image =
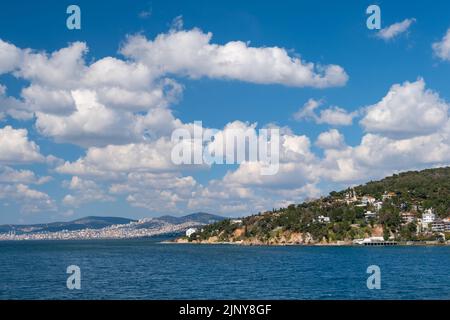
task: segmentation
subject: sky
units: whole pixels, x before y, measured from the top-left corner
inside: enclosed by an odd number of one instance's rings
[[[34,223],[74,219],[90,215],[142,218],[167,214],[182,215],[200,211],[235,217],[286,206],[398,172],[450,165],[449,77],[450,73],[450,3],[446,1],[344,1],[117,1],[46,1],[32,2],[18,0],[3,4],[0,13],[0,223]],[[261,175],[261,162],[247,161],[238,164],[176,165],[170,156],[175,143],[170,138],[177,128],[192,132],[200,120],[204,128],[217,130],[217,137],[227,137],[234,128],[258,136],[260,129],[274,128],[280,131],[279,170],[275,175]],[[81,30],[68,30],[66,9],[73,3],[81,9]],[[381,30],[368,29],[366,8],[374,4],[380,7]]]

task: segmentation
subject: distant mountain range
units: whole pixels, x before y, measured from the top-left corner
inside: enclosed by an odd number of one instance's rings
[[[10,224],[4,225],[0,225],[0,234],[12,232],[20,234],[45,233],[66,231],[74,231],[88,229],[101,229],[115,225],[126,225],[131,223],[135,223],[135,228],[144,229],[160,228],[163,225],[181,225],[186,223],[202,225],[214,223],[222,220],[226,218],[220,216],[201,212],[178,217],[167,215],[156,218],[148,218],[141,220],[137,220],[119,217],[90,216],[66,222],[55,222],[43,224],[17,225]]]

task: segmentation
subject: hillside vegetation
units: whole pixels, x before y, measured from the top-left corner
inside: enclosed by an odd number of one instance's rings
[[[450,167],[445,168],[429,169],[420,172],[414,171],[397,174],[378,181],[372,181],[362,185],[337,192],[331,192],[329,196],[295,205],[290,205],[286,208],[260,213],[237,220],[227,219],[210,225],[179,241],[208,242],[237,242],[248,244],[325,244],[343,242],[350,242],[355,239],[377,236],[386,239],[403,241],[418,240],[435,240],[438,233],[433,231],[430,225],[422,224],[422,215],[426,212],[433,212],[436,216],[436,221],[446,218],[450,215]],[[408,214],[410,220],[404,220]]]

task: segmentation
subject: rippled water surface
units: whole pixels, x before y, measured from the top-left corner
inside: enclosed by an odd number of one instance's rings
[[[187,245],[161,244],[152,239],[141,240],[57,241],[13,242],[0,242],[0,299],[450,299],[450,247],[252,247],[225,245]],[[81,290],[68,290],[66,286],[66,268],[70,265],[78,265],[81,269]],[[371,265],[378,265],[381,269],[381,290],[368,290],[366,283],[368,275],[365,270]]]

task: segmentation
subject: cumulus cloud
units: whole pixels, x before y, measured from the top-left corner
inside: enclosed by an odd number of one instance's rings
[[[367,132],[361,139],[360,143],[354,146],[343,145],[338,148],[330,147],[327,142],[333,136],[339,137],[335,132],[332,136],[328,133],[318,139],[316,144],[324,148],[324,156],[318,163],[317,171],[320,172],[320,180],[349,184],[365,182],[371,179],[377,179],[399,171],[415,170],[437,166],[444,166],[450,164],[450,121],[448,117],[448,103],[439,97],[437,93],[427,88],[423,79],[419,79],[415,82],[408,82],[393,85],[385,97],[379,102],[367,108],[366,113],[361,123]]]
[[[331,129],[331,130],[324,132],[321,133],[318,137],[315,143],[317,146],[323,149],[340,149],[344,147],[345,145],[345,139],[343,135],[337,130],[335,129]]]
[[[338,126],[343,126],[352,125],[354,119],[358,114],[358,112],[349,112],[342,108],[336,106],[332,106],[326,109],[321,110],[318,115],[315,110],[324,104],[322,100],[309,99],[297,112],[293,114],[293,118],[298,121],[307,120],[312,120],[319,124],[326,124]]]
[[[65,206],[75,208],[87,203],[109,201],[121,196],[132,206],[160,213],[180,213],[189,210],[206,210],[223,214],[242,215],[295,203],[321,194],[319,187],[331,183],[352,183],[380,177],[398,170],[449,164],[450,129],[447,103],[435,92],[426,88],[424,80],[393,85],[385,97],[375,104],[364,109],[364,117],[360,123],[366,132],[356,146],[347,145],[343,134],[334,128],[321,133],[313,143],[323,150],[323,156],[313,153],[311,138],[280,127],[279,169],[277,175],[261,176],[261,163],[247,159],[229,170],[223,177],[200,182],[187,173],[192,167],[176,166],[170,157],[174,146],[169,137],[174,129],[183,128],[193,131],[196,124],[185,123],[174,117],[170,107],[180,99],[184,87],[169,77],[210,78],[236,80],[254,83],[320,88],[344,85],[348,78],[342,67],[334,65],[322,66],[308,62],[279,47],[255,47],[240,41],[217,44],[212,41],[212,34],[197,29],[182,30],[181,18],[168,33],[161,34],[152,40],[140,35],[128,37],[120,50],[121,58],[105,57],[95,60],[87,60],[88,46],[79,41],[51,53],[18,48],[5,42],[0,42],[0,73],[10,73],[27,83],[17,98],[7,96],[5,87],[0,85],[0,115],[21,119],[34,119],[37,132],[58,142],[75,143],[86,148],[85,154],[75,161],[61,161],[51,156],[56,173],[69,176],[62,186],[68,190],[61,203]],[[40,177],[31,171],[11,168],[15,164],[46,161],[36,144],[28,139],[28,131],[7,126],[0,130],[0,164],[9,164],[0,168],[0,198],[23,203],[24,209],[32,212],[55,209],[54,201],[46,194],[28,186],[44,184],[50,178]],[[296,120],[308,120],[333,126],[351,125],[360,112],[351,112],[337,106],[323,107],[323,101],[311,99],[293,116]],[[217,130],[207,129],[215,135],[207,147],[213,149],[229,138],[233,129],[241,129],[244,135],[258,138],[256,123],[232,121]],[[403,32],[391,26],[384,31],[391,39]]]
[[[8,116],[17,119],[36,119],[36,127],[41,134],[62,143],[67,142],[86,147],[114,144],[140,143],[147,139],[157,139],[167,132],[154,118],[165,113],[169,106],[177,102],[183,91],[183,87],[169,76],[187,76],[193,78],[203,77],[232,79],[256,83],[269,83],[303,87],[327,87],[344,85],[348,77],[343,68],[337,65],[318,65],[288,54],[285,49],[277,47],[253,47],[241,41],[232,41],[223,45],[211,43],[212,33],[203,33],[200,29],[183,30],[182,18],[177,16],[169,32],[158,35],[153,41],[139,35],[128,37],[121,48],[122,57],[105,57],[87,62],[86,57],[89,51],[87,44],[79,41],[52,52],[38,51],[28,48],[19,48],[0,39],[0,74],[9,73],[30,84],[22,88],[19,97],[8,97],[4,86],[0,86],[0,118]],[[170,119],[169,124],[178,125],[177,119]]]
[[[214,207],[222,212],[233,215],[237,215],[265,210],[276,207],[280,207],[316,196],[321,192],[314,186],[318,181],[316,167],[318,159],[311,151],[309,138],[303,135],[299,136],[285,131],[280,137],[279,164],[278,172],[274,175],[261,175],[262,162],[245,161],[240,164],[237,169],[228,171],[222,179],[209,181],[207,185],[200,186],[195,191],[187,206],[193,210],[203,208],[208,209]]]
[[[156,109],[164,110],[172,103],[176,103],[182,92],[182,86],[175,81],[157,74],[146,65],[110,57],[105,57],[89,64],[85,60],[85,56],[88,51],[87,45],[82,42],[76,42],[51,53],[33,51],[32,49],[21,49],[2,42],[2,50],[12,55],[17,51],[17,59],[4,59],[3,63],[5,72],[11,72],[15,77],[29,81],[30,86],[22,88],[19,98],[6,96],[6,87],[0,85],[0,113],[17,119],[31,119],[36,116],[36,126],[40,133],[54,139],[58,142],[68,142],[87,147],[94,145],[106,145],[112,143],[122,143],[142,141],[145,130],[153,133],[149,126],[149,113]]]
[[[83,204],[94,202],[105,202],[114,201],[114,198],[106,193],[95,181],[82,178],[75,176],[69,181],[64,181],[63,186],[71,191],[72,193],[66,195],[62,200],[63,204],[67,206],[78,207]]]
[[[246,202],[246,211],[253,211],[252,205],[261,208],[269,202],[268,197],[276,194],[280,204],[297,199],[317,194],[317,189],[313,187],[315,181],[313,165],[317,159],[311,151],[309,139],[305,136],[299,136],[283,131],[279,153],[281,163],[279,173],[273,176],[264,176],[260,174],[264,164],[254,161],[243,161],[235,171],[229,171],[221,181],[223,187],[222,192],[218,191],[219,182],[209,182],[205,185],[198,184],[193,177],[181,175],[182,167],[174,165],[170,156],[173,145],[170,141],[163,139],[143,144],[133,144],[118,146],[109,146],[101,148],[90,148],[85,156],[73,162],[68,162],[56,168],[58,173],[94,177],[111,183],[108,193],[116,195],[124,195],[131,206],[146,208],[155,212],[166,212],[179,213],[188,210],[200,210],[202,205],[209,206],[214,201],[223,208],[222,213],[238,214],[243,207],[237,205],[237,201]],[[215,140],[208,142],[213,145],[229,138],[233,131],[238,129],[244,135],[258,137],[256,125],[237,121],[228,124],[221,130],[214,130]],[[76,196],[71,194],[63,200],[68,205],[76,201]],[[220,153],[222,157],[229,153]],[[204,201],[197,197],[206,197]],[[234,153],[235,149],[226,151]],[[238,137],[238,141],[246,141]],[[241,147],[240,142],[235,147]]]
[[[198,29],[190,30],[172,30],[168,33],[157,36],[154,40],[150,40],[141,35],[130,36],[120,50],[123,55],[145,64],[160,74],[180,74],[195,78],[203,77],[231,79],[263,84],[280,84],[299,87],[322,87],[342,86],[347,82],[348,77],[343,68],[337,65],[327,65],[323,66],[303,61],[300,57],[290,57],[285,49],[277,47],[252,47],[247,43],[240,41],[232,41],[222,45],[211,43],[212,33],[205,33]]]
[[[10,72],[16,69],[20,62],[22,53],[20,49],[13,45],[0,39],[0,75],[6,73]]]
[[[111,185],[110,192],[117,194],[123,194],[127,195],[126,200],[131,206],[145,208],[153,212],[164,213],[170,212],[175,213],[181,213],[186,212],[188,203],[196,191],[200,186],[192,176],[183,176],[179,173],[175,172],[163,173],[156,173],[146,172],[144,173],[134,172],[128,174],[126,178],[123,182]]]
[[[450,27],[447,31],[447,32],[443,38],[439,41],[432,44],[432,48],[433,50],[435,55],[441,59],[444,60],[450,61]]]
[[[33,163],[37,162],[42,163],[47,159],[40,153],[39,148],[34,142],[28,139],[28,133],[26,129],[15,129],[10,126],[6,126],[0,129],[0,198],[3,205],[8,205],[13,202],[19,206],[22,213],[31,213],[56,210],[56,206],[54,200],[46,193],[30,188],[28,184],[41,185],[50,181],[51,177],[47,176],[39,177],[32,171],[23,169],[17,170],[9,166],[5,166],[5,164],[16,165]]]
[[[10,163],[15,164],[20,163],[43,162],[45,161],[45,157],[40,153],[39,146],[32,141],[29,141],[28,136],[28,131],[25,129],[15,129],[10,126],[6,126],[0,129],[0,162],[5,164]]]
[[[379,31],[377,34],[378,37],[386,41],[390,40],[402,34],[403,33],[407,32],[410,27],[416,20],[417,19],[412,18],[410,19],[406,19],[400,22],[395,23]]]
[[[33,84],[23,89],[21,94],[24,99],[25,104],[27,109],[31,112],[35,110],[36,111],[48,112],[54,114],[67,114],[75,111],[75,102],[72,96],[70,91],[45,87],[38,85]]]
[[[41,133],[46,136],[53,137],[58,141],[69,141],[86,146],[100,144],[104,144],[113,139],[120,143],[122,140],[131,139],[119,129],[126,128],[127,122],[125,115],[117,113],[113,110],[109,109],[99,102],[95,91],[83,90],[72,91],[72,97],[76,106],[76,111],[67,116],[50,114],[41,112],[37,112],[36,126]]]
[[[153,142],[136,144],[114,145],[110,145],[101,148],[93,147],[88,149],[86,156],[81,158],[74,162],[66,162],[62,165],[56,168],[57,172],[65,174],[93,176],[102,176],[109,177],[132,171],[146,171],[161,172],[169,170],[177,170],[180,168],[172,162],[171,155],[173,144],[169,139],[161,138]]]
[[[444,128],[432,134],[428,135],[399,139],[390,138],[375,134],[366,134],[362,139],[360,144],[354,147],[348,147],[344,149],[334,150],[326,150],[326,155],[320,165],[320,171],[323,179],[332,181],[352,183],[363,182],[372,179],[380,178],[398,171],[413,170],[427,168],[437,166],[444,166],[450,164],[450,158],[449,154],[450,148],[450,126],[448,123]]]
[[[296,112],[293,114],[293,118],[298,121],[305,120],[309,120],[316,119],[317,117],[315,110],[323,104],[323,100],[316,100],[311,98]]]
[[[10,201],[17,203],[21,208],[21,212],[26,214],[47,211],[56,211],[56,205],[53,199],[47,194],[43,192],[33,189],[26,185],[21,183],[17,184],[0,184],[0,197],[4,205]]]
[[[22,120],[29,120],[33,118],[33,113],[29,111],[27,106],[24,102],[19,99],[7,95],[7,87],[1,84],[0,85],[0,119],[5,118],[3,117],[9,116],[15,119]]]
[[[365,116],[361,121],[362,126],[369,132],[382,134],[393,137],[409,137],[427,134],[434,132],[443,126],[448,120],[448,113],[449,105],[439,97],[438,93],[426,88],[425,82],[422,78],[414,82],[405,82],[402,84],[396,84],[392,86],[387,94],[377,103],[371,106],[367,107]]]
[[[348,112],[344,109],[336,106],[332,106],[331,108],[325,109],[320,112],[320,116],[317,119],[317,123],[323,123],[331,125],[344,126],[350,125],[353,123],[353,119],[358,114],[355,112]]]
[[[33,171],[21,169],[22,170],[17,170],[7,166],[0,166],[0,183],[11,183],[32,184],[42,185],[53,179],[49,176],[38,177]]]
[[[264,200],[256,200],[267,195],[275,203],[300,202],[294,199],[303,199],[322,193],[317,187],[319,183],[323,186],[332,185],[338,188],[379,178],[404,170],[414,170],[450,164],[450,121],[447,116],[447,104],[434,92],[425,88],[425,83],[421,78],[413,83],[406,82],[401,85],[394,85],[386,97],[375,106],[367,108],[364,123],[369,133],[363,135],[360,142],[354,146],[346,145],[344,136],[335,128],[321,133],[314,143],[325,151],[322,158],[311,152],[309,137],[297,136],[291,133],[282,138],[283,146],[280,152],[280,169],[278,175],[267,177],[256,175],[258,163],[243,163],[236,170],[228,172],[222,180],[213,182],[201,189],[202,199],[192,199],[192,203],[206,205],[214,199],[223,199],[216,201],[233,204],[236,210],[242,209],[242,204],[252,204],[255,208],[264,207]],[[373,119],[375,110],[379,108],[384,109],[387,105],[391,115],[385,119],[396,119],[399,121],[376,122],[381,126],[368,127],[375,122],[366,122],[368,118]],[[318,105],[315,101],[309,101],[305,108],[304,115],[313,116]],[[232,196],[226,192],[220,193],[220,185],[226,186],[226,190],[233,189],[236,194]],[[442,120],[434,121],[432,115],[442,116]],[[431,115],[419,114],[431,110]],[[415,130],[409,130],[408,123]],[[415,113],[411,117],[409,113]]]

